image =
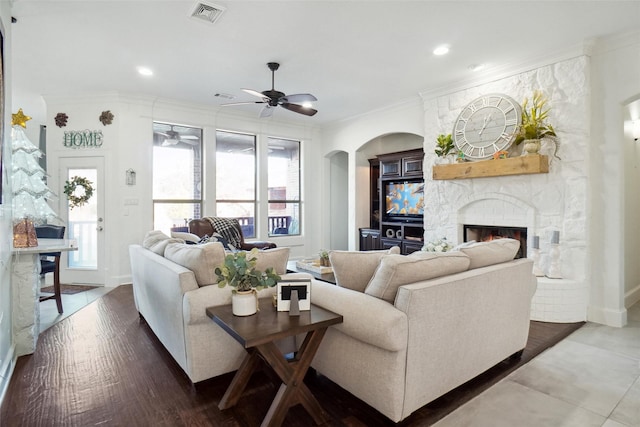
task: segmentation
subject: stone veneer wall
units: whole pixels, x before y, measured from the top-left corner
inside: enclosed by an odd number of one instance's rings
[[[563,277],[581,283],[586,295],[589,288],[588,261],[589,176],[590,104],[590,65],[588,56],[580,56],[488,83],[447,94],[430,97],[423,94],[425,121],[425,241],[443,237],[455,243],[462,241],[462,223],[476,223],[483,225],[506,225],[527,227],[529,236],[539,235],[543,264],[548,262],[548,252],[552,231],[559,230]],[[431,169],[436,159],[434,152],[436,135],[451,133],[454,122],[463,107],[478,96],[491,93],[504,93],[521,103],[525,97],[530,97],[535,89],[541,89],[549,99],[550,123],[556,128],[559,138],[558,156],[563,160],[551,157],[549,174],[523,175],[446,181],[431,180]],[[553,147],[548,145],[542,149],[547,153],[553,152]],[[518,146],[511,155],[515,155],[522,149]],[[529,249],[532,241],[529,237]]]

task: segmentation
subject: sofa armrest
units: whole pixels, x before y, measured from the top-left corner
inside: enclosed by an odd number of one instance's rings
[[[408,332],[408,320],[406,314],[385,301],[363,293],[324,282],[313,280],[311,293],[312,303],[343,316],[343,323],[332,326],[343,333],[366,343],[391,351],[398,351],[406,349]]]

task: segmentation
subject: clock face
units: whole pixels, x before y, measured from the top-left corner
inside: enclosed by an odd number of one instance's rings
[[[455,147],[464,153],[465,157],[471,160],[477,160],[491,158],[495,152],[508,149],[515,139],[515,132],[521,123],[521,108],[519,104],[507,95],[499,94],[489,94],[475,99],[464,108],[455,121],[453,133]]]

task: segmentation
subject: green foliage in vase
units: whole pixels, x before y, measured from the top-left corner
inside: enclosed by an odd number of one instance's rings
[[[267,268],[263,273],[255,268],[257,263],[256,255],[258,250],[255,248],[248,252],[241,251],[227,255],[223,264],[215,269],[215,273],[218,279],[218,287],[222,288],[228,285],[235,288],[233,292],[249,291],[253,289],[260,290],[269,287],[274,287],[281,278],[272,267]]]
[[[525,98],[522,107],[522,123],[516,133],[515,144],[519,144],[526,139],[541,139],[547,137],[555,137],[556,135],[554,128],[546,122],[550,110],[547,106],[547,99],[541,91],[535,90],[529,106],[529,99]]]
[[[435,152],[438,157],[444,157],[448,155],[453,152],[455,148],[452,136],[451,134],[443,135],[445,134],[440,134],[437,138]]]
[[[329,259],[329,252],[327,250],[323,249],[319,251],[319,257],[323,259]]]

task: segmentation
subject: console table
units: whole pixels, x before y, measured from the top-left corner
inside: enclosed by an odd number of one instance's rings
[[[343,322],[342,316],[311,304],[311,310],[301,311],[299,316],[289,316],[289,312],[279,312],[273,307],[271,298],[264,298],[259,301],[262,309],[252,316],[241,317],[233,315],[231,305],[212,307],[206,309],[207,316],[211,318],[247,350],[247,354],[218,406],[222,410],[232,407],[238,402],[254,370],[260,366],[260,358],[264,359],[282,381],[281,385],[263,421],[261,426],[281,426],[289,407],[299,403],[307,410],[316,424],[328,423],[328,417],[303,381],[305,375],[328,327]],[[277,347],[275,340],[306,333],[304,341],[293,361],[289,362]]]
[[[38,246],[25,248],[15,248],[11,251],[13,255],[12,272],[12,314],[16,356],[31,354],[35,351],[38,334],[40,312],[39,308],[40,260],[40,253],[78,251],[77,242],[73,239],[56,239],[38,238]]]

